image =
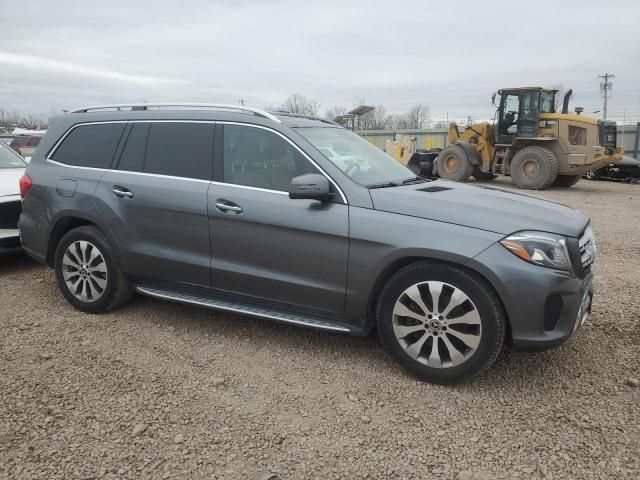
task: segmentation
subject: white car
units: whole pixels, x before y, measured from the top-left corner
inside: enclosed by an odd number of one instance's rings
[[[21,202],[19,182],[26,168],[26,164],[22,157],[16,153],[4,143],[0,143],[0,256],[15,253],[21,250],[21,243],[17,224],[21,210]]]

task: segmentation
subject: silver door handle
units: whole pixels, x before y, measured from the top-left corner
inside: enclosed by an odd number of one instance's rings
[[[216,202],[216,206],[219,210],[224,212],[226,211],[230,211],[238,213],[240,213],[244,210],[239,206],[234,206],[219,202]]]
[[[117,187],[113,189],[113,194],[118,197],[121,198],[132,198],[135,196],[134,195],[131,191]]]

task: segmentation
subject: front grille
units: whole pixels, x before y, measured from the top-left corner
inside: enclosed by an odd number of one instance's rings
[[[557,295],[549,295],[545,303],[544,318],[544,331],[550,331],[556,328],[563,309],[563,301],[561,296]]]
[[[17,228],[18,221],[21,211],[22,204],[20,200],[13,200],[15,201],[1,202],[0,200],[0,229],[13,229]]]
[[[617,131],[616,122],[603,120],[598,122],[599,132],[599,141],[600,145],[604,147],[607,154],[612,154],[615,152],[617,141],[616,137],[617,135]]]
[[[587,268],[595,261],[596,247],[595,238],[591,227],[587,227],[587,228],[579,238],[579,250],[583,269]]]

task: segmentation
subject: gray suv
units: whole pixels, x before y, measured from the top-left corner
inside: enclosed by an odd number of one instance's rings
[[[410,373],[435,383],[465,382],[488,368],[505,345],[515,350],[539,350],[562,344],[584,321],[590,308],[595,245],[588,218],[580,212],[554,203],[496,189],[420,178],[367,141],[331,121],[229,105],[140,105],[90,107],[55,118],[22,178],[23,206],[19,224],[24,250],[54,268],[61,292],[76,309],[95,314],[123,305],[135,291],[148,296],[244,314],[326,331],[365,335],[375,330],[389,353]]]

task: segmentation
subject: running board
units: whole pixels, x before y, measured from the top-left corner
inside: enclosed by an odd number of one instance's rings
[[[352,328],[325,320],[291,313],[277,311],[259,306],[250,306],[228,300],[216,299],[190,294],[143,286],[137,286],[136,291],[144,295],[164,300],[201,306],[213,309],[231,312],[299,326],[329,331],[356,334],[360,333],[358,328]]]

